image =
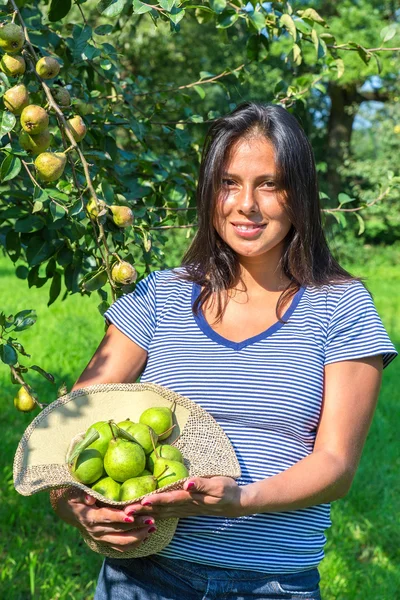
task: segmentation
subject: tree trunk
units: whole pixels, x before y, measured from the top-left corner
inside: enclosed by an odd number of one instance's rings
[[[331,109],[328,123],[327,140],[327,184],[329,196],[335,201],[339,192],[341,191],[341,178],[338,169],[349,154],[351,137],[353,122],[359,106],[359,99],[356,87],[353,83],[345,87],[341,87],[331,82],[328,87],[328,91],[331,101]]]

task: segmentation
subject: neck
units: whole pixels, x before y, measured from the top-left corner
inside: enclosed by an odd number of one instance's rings
[[[248,293],[252,294],[260,293],[264,291],[275,292],[282,292],[291,281],[284,274],[282,270],[279,266],[279,262],[281,258],[282,248],[280,247],[274,248],[266,257],[265,255],[253,257],[239,256],[240,270],[240,281],[236,282],[239,289],[244,289],[243,284],[246,286]]]

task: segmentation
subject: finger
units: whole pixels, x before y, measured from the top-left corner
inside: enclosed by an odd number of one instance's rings
[[[86,525],[86,529],[91,533],[116,533],[129,531],[133,531],[144,528],[150,529],[156,525],[154,517],[145,517],[139,517],[132,523],[122,523],[116,522],[109,524],[102,522],[91,521],[87,520],[85,523]]]
[[[142,506],[144,505],[148,507],[150,502],[152,507],[161,505],[172,504],[182,504],[191,501],[191,495],[189,492],[182,490],[176,490],[176,491],[160,493],[161,494],[156,494],[149,499],[144,498],[142,501]]]
[[[206,478],[194,477],[187,480],[184,484],[183,489],[189,492],[193,492],[208,493],[212,495],[212,492],[215,488],[215,484],[216,482],[212,480],[217,478]]]
[[[153,532],[149,532],[147,527],[145,528],[139,529],[133,532],[123,532],[115,534],[96,535],[92,536],[96,540],[101,542],[111,544],[118,547],[123,548],[132,544],[137,544],[138,542],[142,542],[145,538],[149,537]]]
[[[92,506],[96,504],[96,499],[88,494],[85,494],[83,497],[83,503],[88,506]]]

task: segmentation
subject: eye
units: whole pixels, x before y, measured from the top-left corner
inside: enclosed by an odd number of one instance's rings
[[[271,189],[275,188],[276,186],[275,182],[268,180],[270,181],[265,181],[263,185],[264,185],[270,188]]]
[[[234,180],[225,178],[226,179],[222,179],[222,182],[223,186],[227,186],[228,187],[236,184]]]

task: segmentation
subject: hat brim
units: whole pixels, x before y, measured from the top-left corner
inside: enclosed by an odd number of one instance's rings
[[[223,430],[210,414],[193,401],[163,386],[151,383],[136,383],[131,384],[101,384],[79,389],[58,399],[43,410],[32,422],[23,435],[17,449],[14,461],[14,487],[20,494],[28,496],[43,490],[70,487],[78,488],[108,505],[123,507],[133,502],[116,502],[108,499],[73,478],[66,462],[66,457],[72,439],[98,421],[112,419],[117,423],[129,417],[132,421],[138,421],[141,413],[148,407],[174,405],[174,419],[176,426],[167,442],[172,443],[181,450],[190,476],[211,477],[216,475],[237,478],[242,474],[235,452],[229,439]],[[157,521],[157,531],[145,544],[127,553],[120,553],[110,549],[108,545],[95,542],[90,536],[83,534],[86,543],[96,552],[117,558],[144,556],[158,552],[171,541],[178,519],[166,519]],[[151,493],[182,488],[184,479]]]

